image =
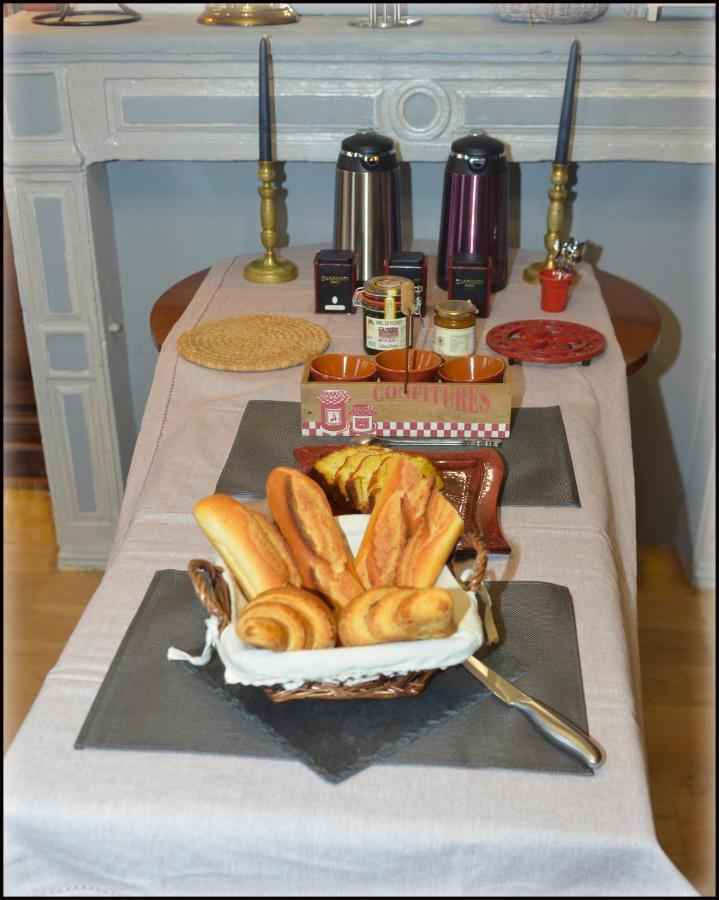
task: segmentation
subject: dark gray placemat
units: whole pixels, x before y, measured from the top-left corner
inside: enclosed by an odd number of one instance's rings
[[[500,497],[500,504],[510,506],[581,506],[560,407],[513,408],[510,437],[503,440],[498,450],[506,462],[507,473]],[[247,405],[231,450],[216,486],[217,493],[264,495],[267,475],[276,466],[297,466],[292,450],[300,446],[341,443],[347,439],[301,436],[300,403],[285,401],[251,400]],[[423,448],[429,450],[447,449],[441,445],[425,444]],[[452,447],[452,452],[461,452],[461,448]],[[413,449],[409,441],[405,447]]]
[[[157,572],[103,682],[75,744],[76,748],[210,752],[286,759],[301,758],[330,781],[341,780],[372,762],[475,767],[495,766],[588,774],[590,770],[540,736],[522,714],[503,705],[460,666],[438,674],[419,697],[407,699],[352,701],[295,701],[275,706],[260,689],[223,686],[216,663],[201,670],[165,658],[169,645],[192,650],[203,643],[206,613],[197,600],[186,572],[171,570]],[[586,718],[571,598],[566,588],[538,582],[489,583],[506,637],[502,646],[487,655],[488,664],[513,680],[523,673],[520,684],[586,729]],[[344,735],[335,753],[316,752],[328,733]],[[321,736],[313,750],[312,735]]]

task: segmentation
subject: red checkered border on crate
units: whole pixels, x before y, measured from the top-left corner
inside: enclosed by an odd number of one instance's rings
[[[378,437],[404,437],[411,438],[416,437],[441,439],[446,438],[508,438],[510,433],[509,423],[460,423],[438,422],[377,422],[374,434]],[[321,423],[316,421],[302,421],[302,434],[306,436],[329,436],[333,433],[323,428]],[[334,433],[338,435],[350,433],[348,428],[344,432]]]

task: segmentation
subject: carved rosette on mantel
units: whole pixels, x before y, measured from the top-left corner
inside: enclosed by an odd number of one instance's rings
[[[458,102],[455,94],[451,94],[436,82],[427,80],[397,81],[389,85],[382,93],[380,101],[381,116],[384,130],[395,134],[399,139],[417,142],[431,142],[462,127]]]
[[[127,28],[41,28],[24,12],[5,18],[4,178],[5,190],[62,566],[104,566],[117,524],[127,468],[135,439],[121,294],[105,162],[113,160],[257,160],[257,30],[250,28],[204,28],[190,15],[148,13]],[[588,86],[577,109],[572,158],[578,162],[590,160],[714,161],[714,129],[706,109],[713,108],[715,58],[711,31],[700,22],[682,22],[647,36],[646,23],[631,19],[576,26],[531,28],[501,23],[485,15],[442,15],[425,15],[422,27],[381,34],[347,26],[347,16],[305,15],[294,28],[279,28],[273,40],[277,159],[334,162],[343,137],[360,127],[370,127],[395,139],[403,161],[445,161],[452,139],[482,127],[509,146],[513,162],[552,160],[570,39],[577,35],[583,47],[582,83]]]

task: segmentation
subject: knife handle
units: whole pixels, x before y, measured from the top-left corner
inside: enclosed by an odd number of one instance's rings
[[[521,710],[548,738],[561,747],[577,756],[589,767],[593,769],[599,768],[604,762],[606,757],[605,753],[601,747],[575,725],[548,707],[536,700],[525,695],[523,698],[515,700],[511,705]]]

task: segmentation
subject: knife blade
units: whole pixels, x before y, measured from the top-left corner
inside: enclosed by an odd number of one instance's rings
[[[606,755],[603,749],[588,735],[577,726],[544,704],[526,694],[472,655],[463,662],[464,667],[497,697],[509,706],[520,709],[543,734],[562,749],[574,754],[586,765],[593,769],[599,768],[605,761]]]

